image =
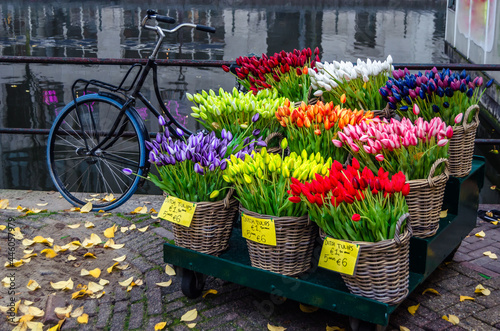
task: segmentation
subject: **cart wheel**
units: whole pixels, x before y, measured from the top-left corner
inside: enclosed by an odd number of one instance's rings
[[[183,294],[187,297],[191,299],[195,299],[201,295],[205,284],[205,275],[191,270],[182,268],[180,273],[182,278],[181,287]]]
[[[387,327],[388,326],[384,326],[364,321],[356,318],[350,317],[349,318],[349,324],[352,331],[385,331]]]

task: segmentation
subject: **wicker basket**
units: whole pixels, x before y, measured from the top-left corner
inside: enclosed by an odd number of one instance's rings
[[[412,233],[412,228],[409,221],[406,222],[406,227],[402,235],[400,234],[401,226],[408,217],[408,213],[401,216],[396,225],[395,234],[395,238],[376,242],[346,241],[360,246],[355,276],[341,275],[350,292],[354,294],[382,302],[392,304],[400,303],[405,299],[409,292],[409,244]],[[320,236],[324,239],[325,235],[323,231]]]
[[[479,125],[479,105],[472,105],[465,112],[462,125],[453,127],[453,136],[450,140],[449,145],[449,160],[450,176],[459,177],[467,176],[471,171],[474,148],[474,143],[477,129]],[[473,119],[470,123],[466,123],[471,111],[476,111],[475,115]]]
[[[198,252],[217,256],[222,252],[228,248],[228,243],[232,230],[234,221],[237,216],[239,203],[232,195],[234,189],[230,189],[226,197],[222,200],[214,202],[200,202],[196,203],[196,209],[190,227],[172,223],[175,244],[181,247],[190,249]]]
[[[318,232],[316,224],[309,220],[308,216],[298,217],[275,217],[267,215],[262,215],[248,210],[240,206],[240,212],[253,217],[265,219],[273,219],[275,224],[276,232],[276,246],[271,246],[247,240],[247,244],[252,267],[258,268],[288,276],[294,276],[306,271],[312,267],[311,262],[314,243]]]
[[[435,161],[431,169],[427,179],[418,179],[406,181],[410,184],[410,193],[406,196],[406,200],[411,219],[413,234],[416,237],[424,238],[432,236],[437,232],[439,225],[441,206],[442,208],[444,192],[449,176],[448,160],[442,158]],[[443,173],[434,177],[435,169],[443,162],[445,163],[445,169]]]
[[[274,153],[279,154],[283,151],[280,145],[281,142],[284,137],[282,133],[278,132],[273,132],[268,135],[264,140],[268,146],[272,140],[275,139],[278,141],[278,146],[269,148],[270,147],[267,148],[267,152],[270,153]],[[285,155],[288,155],[288,150],[289,152],[288,146],[285,151]]]

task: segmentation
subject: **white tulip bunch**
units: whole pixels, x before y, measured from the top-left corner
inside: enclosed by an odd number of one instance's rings
[[[347,106],[352,109],[375,110],[385,108],[385,103],[378,91],[380,87],[384,86],[388,77],[394,68],[392,65],[393,61],[390,54],[384,62],[367,59],[366,63],[358,58],[356,65],[351,62],[335,61],[331,63],[325,62],[316,62],[317,72],[310,69],[308,73],[311,78],[311,85],[314,91],[314,95],[318,97],[322,96],[326,102],[333,101],[335,105],[341,103],[341,98],[344,93],[347,98]]]

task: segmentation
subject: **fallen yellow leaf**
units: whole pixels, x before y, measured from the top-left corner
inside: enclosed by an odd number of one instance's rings
[[[21,232],[19,227],[16,227],[15,226],[14,231],[10,231],[11,233],[14,237],[14,239],[19,240],[25,239],[24,238],[24,237],[22,233]]]
[[[53,242],[53,239],[51,238],[45,238],[41,236],[37,236],[32,240],[36,243],[39,243],[49,245],[47,246],[52,246]]]
[[[6,225],[0,225],[0,231],[2,231],[6,229]],[[0,209],[2,209],[1,207]]]
[[[113,239],[109,239],[104,245],[104,248],[108,248],[117,249],[123,248],[125,244],[115,244]]]
[[[453,324],[454,325],[460,324],[458,323],[460,322],[457,316],[451,314],[447,316],[445,315],[443,315],[442,318],[443,319]]]
[[[301,303],[299,306],[300,310],[305,313],[311,313],[317,311],[319,309],[318,307],[306,305]]]
[[[103,285],[102,286],[109,284],[109,280],[101,279],[99,281],[99,285]]]
[[[481,231],[477,233],[474,235],[477,237],[484,238],[485,236],[485,232],[483,231]]]
[[[61,319],[68,317],[69,317],[73,307],[74,306],[70,305],[66,307],[56,307],[54,310],[55,313],[58,318]]]
[[[95,194],[89,194],[91,195],[89,196],[94,198],[99,196],[101,194],[97,193]]]
[[[25,254],[29,254],[33,253],[34,250],[32,249],[27,249],[23,250],[24,255]]]
[[[89,318],[88,314],[84,313],[86,314],[83,314],[77,318],[77,322],[80,324],[87,324],[88,322],[88,316]]]
[[[447,217],[447,211],[449,210],[443,210],[441,211],[440,212],[439,218],[440,216],[440,218],[444,218]]]
[[[34,302],[26,300],[24,300],[24,304],[28,306],[33,304]]]
[[[134,224],[132,224],[129,228],[129,230],[133,230],[136,229],[136,225]]]
[[[73,207],[68,210],[71,212],[75,212],[80,211],[80,208],[78,207]]]
[[[181,321],[191,322],[192,321],[196,319],[198,314],[196,309],[191,309],[193,310],[190,310],[183,315],[181,317]]]
[[[170,281],[164,282],[156,283],[157,286],[163,287],[167,287],[171,285],[172,284],[172,280],[168,280]]]
[[[89,271],[89,274],[95,278],[99,278],[99,277],[101,273],[101,269],[97,268],[94,269]]]
[[[76,260],[76,257],[72,256],[73,255],[68,255],[67,261],[68,259],[68,261],[72,261]]]
[[[28,209],[28,212],[27,210],[26,215],[33,214],[37,214],[42,212],[46,212],[47,210],[47,209],[31,208],[33,209]]]
[[[69,244],[63,246],[55,245],[54,244],[53,248],[56,253],[60,252],[64,252],[68,250],[69,248]]]
[[[5,262],[4,266],[7,267],[18,267],[24,264],[25,263],[24,260],[20,259],[22,260],[13,260]]]
[[[165,273],[170,276],[172,276],[176,275],[176,273],[174,269],[169,265],[166,265],[165,269]]]
[[[43,323],[39,322],[29,322],[28,321],[27,326],[31,331],[43,331]]]
[[[195,327],[197,323],[187,323],[186,326],[191,329]]]
[[[121,227],[120,230],[123,234],[124,233],[128,231],[130,229],[127,227]]]
[[[212,294],[216,295],[218,292],[218,291],[214,289],[210,289],[206,291],[205,291],[202,297],[205,298],[208,294]],[[168,281],[170,282],[169,285],[171,284],[172,280]],[[158,286],[158,283],[157,284]]]
[[[40,252],[42,254],[46,254],[44,255],[48,258],[53,258],[58,255],[57,254],[53,249],[45,249]]]
[[[84,310],[84,308],[85,307],[81,306],[79,307],[73,311],[71,312],[70,317],[75,318],[76,318],[82,315]]]
[[[139,231],[143,233],[147,230],[149,226],[146,226],[142,228],[138,228],[138,232]]]
[[[491,292],[490,290],[485,288],[480,284],[478,285],[477,285],[475,289],[475,293],[480,293],[486,296],[488,296],[492,293]]]
[[[73,289],[74,284],[71,278],[68,279],[70,280],[57,282],[56,283],[50,282],[51,285],[54,289],[59,290],[69,290]]]
[[[416,312],[420,305],[421,304],[416,304],[418,305],[411,306],[407,308],[409,313],[412,315],[415,315]]]
[[[475,300],[475,298],[468,296],[460,296],[460,302],[462,302],[466,300]]]
[[[88,290],[93,292],[94,293],[98,292],[103,290],[104,287],[101,285],[94,282],[89,282],[88,289]]]
[[[86,221],[85,223],[85,227],[87,228],[91,228],[95,227],[94,223],[90,222],[91,221]]]
[[[36,291],[34,290],[38,289],[42,287],[34,280],[32,280],[30,279],[27,285],[27,288],[31,291]]]
[[[83,256],[87,258],[92,258],[97,259],[97,257],[92,253],[88,252],[83,255]]]
[[[92,209],[93,207],[91,202],[89,202],[86,204],[82,207],[81,206],[80,213],[89,213]]]
[[[268,330],[271,331],[282,331],[286,330],[286,328],[279,326],[274,326],[268,323],[267,326]]]
[[[21,258],[24,259],[28,259],[32,257],[36,257],[37,255],[37,253],[29,253],[31,254],[26,254]]]
[[[28,239],[24,239],[22,242],[23,245],[25,246],[29,246],[33,244],[34,242],[35,244],[35,241]]]
[[[131,214],[147,214],[147,207],[145,206],[141,207],[139,207],[135,208],[132,212],[131,210]]]
[[[126,258],[126,255],[123,255],[119,257],[113,259],[113,261],[119,262],[123,262]]]
[[[133,279],[133,277],[131,277],[121,282],[118,283],[122,286],[128,286],[132,283]]]
[[[76,299],[85,296],[86,294],[90,294],[92,292],[87,291],[87,287],[88,286],[84,285],[81,290],[78,291],[73,293],[72,295],[72,299]]]
[[[92,233],[90,237],[90,241],[95,245],[99,245],[98,244],[102,243],[102,242],[101,238],[97,235],[98,234]]]
[[[327,325],[326,327],[326,331],[345,331],[345,329],[343,328],[341,328],[337,326],[331,326],[331,327]]]
[[[149,210],[149,214],[157,213],[157,211],[153,208],[152,208]]]
[[[496,225],[498,224],[498,221],[491,221],[491,224]]]
[[[7,209],[7,208],[9,205],[9,200],[7,199],[0,199],[0,209]]]
[[[75,229],[80,227],[81,224],[78,223],[76,224],[67,225],[67,227],[72,228],[70,229]]]
[[[158,330],[163,330],[165,327],[167,323],[168,322],[159,322],[161,323],[157,323],[154,328],[155,331]]]
[[[428,292],[433,293],[439,295],[441,295],[438,291],[432,288],[428,288],[426,289],[421,293],[424,294]]]
[[[492,259],[498,259],[497,255],[494,253],[493,253],[488,256]]]
[[[119,262],[115,262],[111,267],[107,268],[107,272],[110,273],[112,272],[115,267],[119,264]]]
[[[107,228],[104,232],[104,236],[107,238],[114,238],[115,229],[115,225],[111,226],[113,227]]]
[[[12,280],[8,277],[4,277],[6,278],[2,279],[2,281],[1,281],[3,286],[7,288],[10,287],[11,281]],[[13,279],[15,279],[14,277]]]
[[[102,200],[106,202],[111,202],[115,200],[117,199],[115,199],[113,194],[108,194],[110,195],[106,195]]]
[[[49,204],[47,203],[37,203],[37,206],[42,206],[40,207],[46,206]]]

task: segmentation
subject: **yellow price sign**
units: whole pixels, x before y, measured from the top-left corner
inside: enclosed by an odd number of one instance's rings
[[[274,220],[270,219],[262,219],[243,214],[241,218],[242,226],[242,236],[247,239],[255,242],[263,244],[272,246],[276,246],[276,236],[275,225]]]
[[[165,200],[158,214],[159,217],[170,222],[188,227],[190,227],[191,222],[195,212],[196,204],[172,196],[168,196]]]
[[[358,259],[360,249],[359,245],[327,237],[326,238],[323,243],[318,266],[337,272],[353,276],[356,270],[356,266]]]

